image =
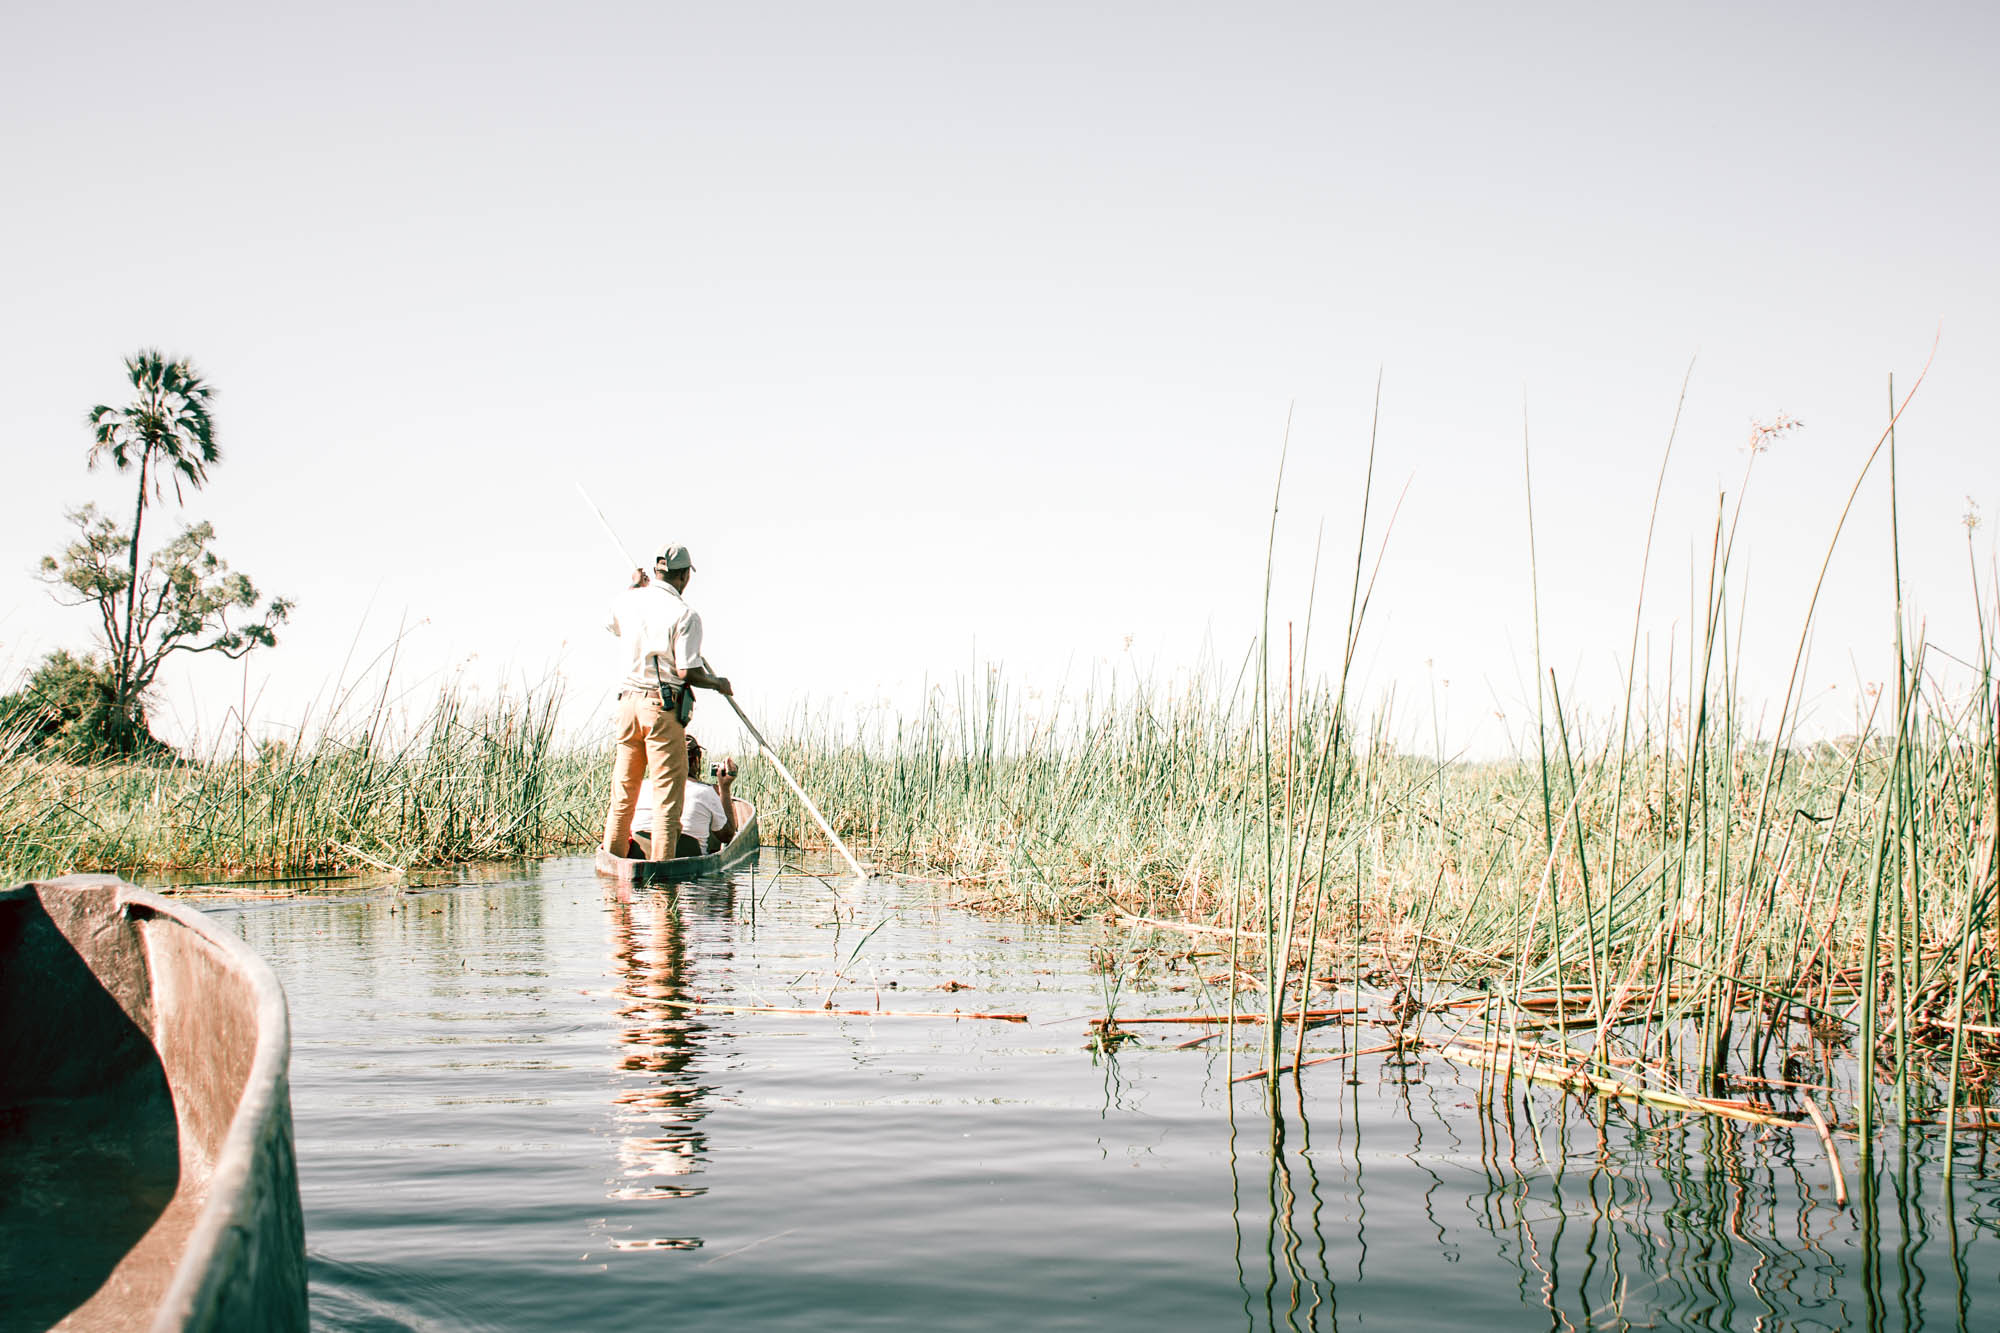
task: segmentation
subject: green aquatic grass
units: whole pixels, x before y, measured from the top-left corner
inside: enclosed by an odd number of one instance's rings
[[[397,870],[443,863],[539,855],[592,842],[601,826],[607,768],[601,749],[577,747],[557,731],[560,686],[549,683],[520,697],[481,702],[456,685],[446,685],[416,717],[396,716],[383,702],[351,721],[337,715],[306,742],[176,763],[74,765],[46,762],[16,750],[0,759],[0,868],[10,879],[88,870],[154,874],[177,871],[306,873],[362,869]]]
[[[1628,738],[1552,708],[1548,819],[1540,757],[1453,764],[1334,737],[1383,735],[1391,719],[1342,720],[1333,687],[1296,692],[1288,731],[1277,699],[1276,781],[1265,783],[1263,735],[1238,692],[1198,687],[1166,697],[1115,690],[1081,700],[1067,729],[1034,721],[990,678],[961,713],[938,706],[868,739],[830,718],[796,718],[780,752],[843,834],[879,867],[950,883],[961,898],[995,910],[1065,918],[1116,912],[1223,930],[1244,927],[1240,989],[1280,1008],[1279,966],[1300,1007],[1327,965],[1423,1002],[1450,993],[1554,994],[1563,1017],[1637,1021],[1639,1034],[1588,1047],[1603,1061],[1629,1046],[1686,1071],[1691,1087],[1719,1094],[1731,1074],[1775,1067],[1829,1015],[1845,1051],[1872,1049],[1879,1008],[1893,1066],[1912,1075],[1925,1042],[1993,1055],[1990,1037],[1930,1023],[1995,1021],[1993,826],[1999,804],[1991,676],[1953,700],[1923,676],[1915,653],[1898,717],[1835,740],[1772,742],[1743,734],[1739,706],[1720,693],[1694,702],[1641,690]],[[815,845],[809,820],[753,768],[746,792],[761,805],[768,837]],[[1284,754],[1305,755],[1287,807]]]
[[[1775,716],[1750,719],[1741,699],[1744,608],[1735,557],[1757,455],[1786,421],[1755,433],[1738,492],[1719,496],[1685,624],[1656,666],[1640,631],[1654,523],[1648,524],[1622,704],[1612,725],[1582,717],[1538,664],[1533,730],[1516,759],[1466,765],[1391,749],[1396,718],[1355,716],[1347,669],[1367,611],[1368,486],[1340,669],[1312,677],[1268,610],[1247,680],[1211,677],[1163,694],[1135,682],[1028,709],[992,677],[917,715],[850,730],[831,718],[801,718],[786,743],[788,763],[882,865],[961,884],[982,904],[1060,917],[1113,910],[1227,932],[1235,986],[1266,1010],[1266,1071],[1280,1072],[1278,1028],[1293,986],[1300,998],[1294,1060],[1304,1050],[1304,1003],[1323,958],[1357,989],[1376,984],[1407,1017],[1474,987],[1506,1010],[1487,1033],[1563,1032],[1561,1063],[1636,1070],[1640,1084],[1679,1096],[1802,1083],[1772,1075],[1817,1060],[1824,1088],[1846,1069],[1852,1118],[1870,1145],[1886,1086],[1899,1125],[1989,1100],[2000,1060],[2000,924],[1993,845],[2000,823],[1992,594],[1973,573],[1980,642],[1947,688],[1896,581],[1894,655],[1867,715],[1839,739],[1808,739],[1803,683],[1834,553],[1885,450],[1893,474],[1894,425],[1908,394],[1864,462],[1831,531]],[[781,797],[768,812],[774,833],[812,840]],[[1892,474],[1887,515],[1892,554],[1899,549]]]

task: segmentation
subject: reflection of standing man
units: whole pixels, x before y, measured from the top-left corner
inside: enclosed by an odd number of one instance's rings
[[[673,848],[680,828],[687,775],[684,726],[693,708],[689,687],[697,686],[731,694],[730,682],[709,672],[702,656],[702,622],[681,597],[694,570],[686,547],[670,544],[657,553],[652,580],[641,569],[634,572],[632,586],[615,600],[607,629],[620,636],[627,654],[613,721],[616,741],[612,795],[605,828],[605,850],[616,856],[628,856],[633,812],[641,783],[650,773],[654,799],[654,847]]]

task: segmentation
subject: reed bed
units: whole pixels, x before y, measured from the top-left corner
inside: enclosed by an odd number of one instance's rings
[[[1525,957],[1560,969],[1590,994],[1614,998],[1622,974],[1589,975],[1592,958],[1657,957],[1710,965],[1771,949],[1770,970],[1809,972],[1827,995],[1851,988],[1873,918],[1930,971],[1957,958],[1970,886],[1981,872],[1995,795],[1991,714],[1932,711],[1897,735],[1866,734],[1783,749],[1745,740],[1722,752],[1687,734],[1678,708],[1647,717],[1648,738],[1619,759],[1615,739],[1586,751],[1576,739],[1547,799],[1534,760],[1444,764],[1377,746],[1359,746],[1317,789],[1331,816],[1293,811],[1291,856],[1304,869],[1296,887],[1266,879],[1265,828],[1285,833],[1282,790],[1267,798],[1255,728],[1202,695],[1093,700],[1067,741],[1012,716],[998,688],[968,729],[964,718],[934,711],[878,749],[831,725],[796,726],[778,749],[845,836],[868,848],[878,866],[961,885],[966,902],[1066,918],[1110,910],[1265,938],[1266,897],[1293,891],[1294,948],[1313,924],[1327,940],[1352,937],[1356,914],[1369,947],[1469,981],[1512,982]],[[751,777],[767,828],[780,839],[814,845],[810,824],[774,784]],[[1296,702],[1293,752],[1317,753],[1336,724],[1323,693]],[[1885,814],[1896,829],[1878,885],[1877,858]]]
[[[1646,548],[1627,652],[1626,697],[1604,718],[1584,718],[1537,659],[1532,748],[1505,762],[1462,764],[1396,750],[1396,719],[1356,709],[1350,675],[1382,553],[1365,484],[1343,637],[1317,673],[1269,621],[1240,680],[1204,680],[1175,692],[1105,689],[1029,709],[991,674],[917,714],[848,728],[828,717],[799,717],[783,747],[788,764],[878,865],[955,884],[974,905],[1069,918],[1097,912],[1180,927],[1226,948],[1227,1021],[1258,1010],[1265,1077],[1302,1067],[1313,1005],[1345,985],[1356,1003],[1348,1049],[1368,1024],[1508,1079],[1533,1076],[1597,1094],[1807,1125],[1836,1094],[1865,1149],[1884,1122],[1987,1126],[2000,1059],[2000,864],[2000,745],[1993,637],[2000,610],[1974,578],[1980,641],[1958,652],[1951,686],[1897,588],[1894,651],[1869,710],[1840,738],[1808,737],[1802,683],[1828,567],[1870,473],[1886,455],[1894,552],[1893,419],[1837,517],[1776,715],[1753,722],[1741,699],[1741,596],[1732,579],[1742,498],[1723,496],[1690,597],[1690,626],[1655,666],[1642,651]],[[768,828],[808,844],[814,834],[780,793],[766,793]]]
[[[271,744],[185,762],[76,765],[39,760],[15,746],[0,750],[0,868],[9,879],[89,869],[152,875],[184,871],[213,875],[254,872],[296,875],[355,870],[392,871],[456,862],[542,855],[595,841],[603,816],[605,763],[601,749],[579,749],[557,730],[560,685],[552,682],[484,703],[457,684],[446,684],[415,717],[390,707],[386,683],[372,707],[353,715],[338,707],[298,745]]]
[[[1777,744],[1750,735],[1730,692],[1638,694],[1628,735],[1551,711],[1549,758],[1452,764],[1338,737],[1382,735],[1390,720],[1343,717],[1332,685],[1278,701],[1271,780],[1254,707],[1199,687],[1167,698],[1111,693],[1079,700],[1066,731],[1031,719],[993,678],[957,708],[935,707],[870,744],[826,719],[797,721],[779,751],[842,832],[880,867],[955,885],[962,901],[992,910],[1070,919],[1105,914],[1182,927],[1230,956],[1219,978],[1268,1024],[1270,1067],[1323,1015],[1311,997],[1358,982],[1381,1011],[1412,1026],[1477,1015],[1484,1035],[1547,1054],[1555,1042],[1601,1080],[1628,1056],[1646,1067],[1639,1086],[1669,1101],[1717,1097],[1736,1079],[1832,1082],[1798,1073],[1875,1049],[1899,1118],[1990,1095],[2000,1056],[2000,916],[1995,916],[1995,828],[2000,802],[1994,683],[1985,669],[1968,694],[1948,699],[1914,656],[1871,720],[1841,739]],[[812,846],[816,832],[774,782],[751,781],[770,835]],[[1882,1112],[1861,1081],[1848,1118],[1865,1130]]]

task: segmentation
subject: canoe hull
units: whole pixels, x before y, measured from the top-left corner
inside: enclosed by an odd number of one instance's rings
[[[17,1263],[37,1263],[34,1273],[7,1275],[35,1309],[14,1312],[61,1329],[145,1329],[157,1333],[254,1328],[288,1332],[307,1328],[304,1246],[288,1088],[289,1032],[284,996],[275,976],[239,937],[185,906],[102,875],[26,884],[0,891],[0,1068],[0,1174],[17,1187],[0,1205],[0,1226]]]
[[[739,828],[736,837],[718,852],[704,856],[658,860],[644,860],[612,856],[600,846],[595,859],[598,875],[623,883],[654,884],[679,882],[727,873],[754,856],[761,843],[756,812],[747,801],[734,800]]]

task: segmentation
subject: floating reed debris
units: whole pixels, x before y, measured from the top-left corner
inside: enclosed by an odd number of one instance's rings
[[[1286,1063],[1271,1069],[1259,1069],[1231,1078],[1232,1083],[1249,1082],[1318,1065],[1341,1062],[1362,1056],[1386,1053],[1403,1049],[1404,1043],[1396,1041],[1379,1045]]]
[[[1585,1072],[1577,1058],[1585,1054],[1564,1048],[1552,1049],[1511,1045],[1492,1050],[1458,1041],[1422,1041],[1422,1046],[1450,1060],[1479,1065],[1498,1072],[1600,1096],[1635,1099],[1658,1107],[1696,1114],[1708,1114],[1776,1126],[1797,1126],[1802,1120],[1781,1114],[1768,1104],[1748,1100],[1693,1096],[1604,1079]]]
[[[1092,1026],[1121,1026],[1145,1024],[1181,1024],[1204,1025],[1259,1024],[1269,1021],[1268,1015],[1247,1011],[1234,1014],[1195,1014],[1108,1018],[1103,1016],[1089,1020]],[[1308,1022],[1363,1012],[1360,1007],[1339,1007],[1304,1011],[1304,1016]],[[1284,1021],[1295,1021],[1296,1015],[1287,1014]]]
[[[994,1013],[959,1011],[897,1011],[874,1009],[843,1009],[833,1007],[830,1002],[818,1007],[790,1007],[726,1004],[701,1001],[685,1001],[648,997],[647,1004],[698,1012],[749,1014],[753,1013],[800,1016],[860,1016],[874,1018],[949,1019],[984,1020],[1026,1024],[1029,1016],[1024,1013]]]

